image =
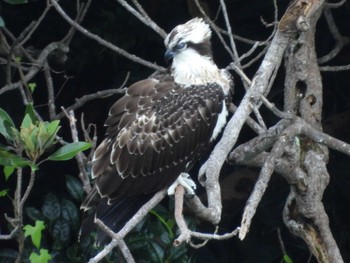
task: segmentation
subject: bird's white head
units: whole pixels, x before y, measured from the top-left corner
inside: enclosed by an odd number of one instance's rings
[[[167,36],[164,42],[167,49],[165,56],[165,60],[169,62],[172,58],[171,72],[174,78],[175,82],[186,85],[194,85],[205,84],[209,82],[213,82],[220,78],[220,72],[219,70],[213,61],[212,56],[211,41],[210,43],[211,33],[209,25],[201,18],[194,18],[186,23],[176,26]]]
[[[204,42],[210,40],[211,35],[211,31],[209,25],[201,18],[194,18],[186,23],[176,26],[166,37],[164,42],[166,47],[169,49],[175,48],[176,45],[182,42],[187,43],[185,42],[190,42],[195,44],[199,44]]]

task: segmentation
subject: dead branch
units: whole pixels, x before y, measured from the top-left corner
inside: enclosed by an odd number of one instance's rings
[[[76,99],[76,102],[72,105],[68,107],[67,107],[66,111],[75,110],[81,107],[86,103],[93,100],[101,98],[103,98],[116,94],[124,94],[126,90],[127,89],[124,88],[120,89],[110,89],[96,92],[96,93],[85,95],[80,98]],[[62,112],[56,115],[56,119],[62,119],[64,116],[64,112]]]
[[[206,213],[211,216],[206,219],[216,225],[220,221],[221,215],[221,200],[220,189],[218,180],[221,168],[228,154],[235,144],[241,129],[253,108],[259,101],[260,97],[264,92],[268,85],[274,69],[279,67],[282,59],[284,50],[288,42],[288,35],[279,32],[278,31],[273,39],[262,63],[252,82],[251,86],[245,95],[235,113],[227,125],[223,133],[222,139],[216,145],[210,157],[201,169],[199,177],[201,178],[205,173],[206,177],[204,184],[208,194],[208,208],[204,209],[209,211]]]
[[[175,190],[175,196],[174,194],[175,202],[175,212],[174,210],[175,219],[180,231],[180,235],[174,241],[174,246],[178,246],[184,242],[188,243],[190,241],[191,235],[190,237],[190,232],[186,223],[183,217],[183,207],[185,190],[183,186],[179,185],[178,185]]]
[[[142,6],[135,0],[133,0],[134,5],[137,7],[138,11],[136,10],[124,0],[117,0],[118,2],[134,16],[137,18],[144,24],[152,29],[157,33],[163,38],[165,38],[167,34],[164,30],[157,25],[148,15],[144,10]]]
[[[350,44],[350,37],[346,37],[342,36],[334,20],[334,18],[330,8],[325,8],[324,11],[324,15],[326,19],[327,24],[332,35],[336,43],[335,44],[334,48],[327,54],[317,60],[320,65],[329,61],[338,55],[344,46]]]
[[[53,5],[56,10],[68,23],[79,31],[86,36],[94,40],[100,44],[127,58],[128,59],[135,62],[158,71],[163,71],[166,70],[162,67],[150,62],[138,57],[135,55],[129,53],[123,49],[122,49],[103,39],[97,35],[94,34],[84,28],[69,17],[57,2],[56,0],[51,0],[52,5]]]
[[[262,167],[260,172],[259,177],[249,198],[246,203],[246,206],[243,213],[240,231],[239,232],[239,237],[242,241],[248,232],[250,227],[251,221],[256,211],[257,207],[260,202],[263,195],[268,185],[268,183],[274,170],[276,160],[281,157],[284,151],[285,147],[289,141],[286,136],[281,136],[272,148],[271,152],[266,159],[266,160]]]
[[[59,48],[61,48],[61,44],[58,42],[53,42],[49,44],[41,51],[41,52],[34,65],[30,68],[25,76],[24,77],[22,82],[22,80],[18,81],[14,83],[10,83],[6,85],[0,89],[0,95],[8,91],[10,91],[19,88],[22,84],[23,86],[23,80],[26,83],[30,81],[41,69],[43,67],[48,56],[51,52]]]
[[[106,227],[107,228],[103,227],[104,224],[97,223],[101,227],[102,225],[102,230],[106,232],[109,236],[114,239],[100,252],[93,258],[89,260],[89,263],[96,263],[98,262],[111,252],[112,249],[118,245],[120,241],[147,215],[149,211],[153,208],[166,196],[167,190],[165,189],[156,193],[154,197],[139,209],[139,210],[125,225],[118,233],[115,233]]]
[[[89,177],[86,169],[87,161],[87,157],[81,152],[74,157],[76,158],[79,169],[79,177],[83,185],[83,188],[86,193],[88,193],[91,191],[91,187]],[[77,131],[75,114],[73,110],[66,111],[62,106],[62,110],[66,115],[66,116],[69,121],[73,142],[79,142],[78,131]]]

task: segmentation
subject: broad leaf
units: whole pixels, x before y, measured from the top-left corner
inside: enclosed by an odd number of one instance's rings
[[[71,143],[63,146],[47,158],[50,160],[59,161],[63,161],[68,160],[74,157],[80,152],[90,148],[91,147],[91,143],[81,142],[74,142],[76,143]]]
[[[44,220],[42,213],[37,209],[33,207],[29,207],[25,208],[25,211],[28,217],[34,221],[39,220]]]
[[[28,103],[26,106],[24,115],[26,116],[27,115],[31,118],[32,122],[32,123],[36,123],[37,121],[37,119],[34,108],[33,103]]]
[[[54,241],[54,248],[59,250],[67,244],[71,238],[71,229],[68,221],[64,219],[61,218],[55,222],[51,229],[51,231]]]
[[[9,115],[8,116],[7,112],[0,108],[0,134],[1,134],[8,140],[13,140],[13,134],[12,130],[15,129],[15,126],[13,121]]]
[[[293,263],[293,261],[286,253],[283,257],[283,262],[288,263]]]
[[[6,196],[9,190],[10,189],[3,189],[5,190],[0,190],[0,197]]]
[[[2,166],[23,167],[28,166],[32,166],[33,164],[28,160],[22,158],[10,152],[0,149],[0,165]]]
[[[8,179],[13,173],[15,169],[15,167],[13,166],[5,166],[3,170],[5,177],[6,182]]]
[[[44,203],[42,207],[42,214],[51,221],[53,221],[57,219],[60,215],[61,213],[60,204],[58,199],[55,194],[49,193],[45,198]]]
[[[31,116],[29,114],[25,114],[25,116],[21,124],[21,128],[32,129],[33,127],[33,122]]]
[[[37,220],[35,223],[35,226],[27,225],[23,226],[25,237],[31,236],[32,241],[35,246],[35,247],[39,249],[42,235],[42,231],[45,229],[44,222],[42,221]]]
[[[49,253],[47,249],[40,249],[39,254],[38,254],[34,252],[31,253],[29,258],[31,263],[48,263],[52,258],[52,257]]]
[[[67,220],[67,223],[68,221],[70,227],[74,230],[77,231],[79,230],[79,212],[76,206],[70,201],[64,198],[61,201],[61,214],[63,219]]]
[[[42,123],[42,121],[39,125],[39,129],[38,138],[39,147],[42,152],[53,145],[56,135],[60,127],[59,126],[60,121],[56,120],[49,123]]]
[[[70,195],[77,201],[81,202],[83,197],[84,192],[83,189],[81,181],[75,177],[74,177],[70,175],[66,175],[66,187]]]
[[[32,94],[37,86],[36,83],[35,83],[31,82],[33,83],[28,83],[28,87],[30,90]]]
[[[4,27],[5,25],[5,23],[1,16],[0,17],[0,27]]]

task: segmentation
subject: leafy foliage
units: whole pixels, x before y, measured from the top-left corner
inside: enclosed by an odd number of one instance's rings
[[[39,254],[32,252],[29,258],[31,263],[45,263],[50,262],[48,261],[52,259],[52,257],[49,253],[48,250],[44,249],[40,249]]]
[[[36,221],[35,226],[27,225],[23,226],[25,238],[26,237],[30,236],[32,241],[35,246],[35,247],[39,249],[42,236],[42,232],[45,228],[44,223],[43,221]]]
[[[49,160],[58,161],[63,161],[68,160],[72,158],[77,154],[80,152],[90,148],[91,147],[91,143],[81,142],[73,142],[75,143],[68,144],[63,146],[54,153],[48,157]]]

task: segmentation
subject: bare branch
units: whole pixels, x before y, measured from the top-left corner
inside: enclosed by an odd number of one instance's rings
[[[227,11],[225,2],[224,0],[220,0],[220,3],[224,17],[228,33],[229,38],[230,40],[231,48],[233,52],[234,56],[234,62],[240,65],[239,55],[238,54],[235,43],[233,39],[233,36],[230,22],[229,20]]]
[[[342,0],[337,3],[325,3],[325,7],[328,8],[337,8],[343,5],[346,1],[347,0]]]
[[[76,158],[80,173],[79,172],[79,177],[81,181],[83,184],[83,188],[86,193],[88,193],[91,191],[91,187],[89,177],[86,169],[87,159],[85,155],[81,152],[74,157]],[[69,121],[73,142],[79,142],[78,131],[77,131],[75,115],[73,110],[69,110],[68,112],[62,107],[63,112],[65,113],[67,118]]]
[[[68,23],[86,36],[96,41],[100,44],[104,46],[109,48],[119,54],[125,57],[130,60],[150,68],[155,69],[153,70],[163,71],[166,69],[162,67],[133,55],[122,49],[103,39],[97,35],[93,34],[70,18],[61,7],[57,2],[56,0],[50,0],[52,4],[55,8],[56,10]]]
[[[251,221],[256,211],[256,209],[261,200],[262,197],[267,187],[269,181],[274,170],[275,166],[276,159],[281,157],[284,151],[285,147],[289,141],[289,138],[286,136],[281,136],[277,142],[274,145],[266,161],[262,167],[258,180],[255,185],[252,193],[247,201],[246,206],[244,210],[242,218],[241,227],[239,231],[239,237],[242,241],[248,232],[250,227]]]
[[[56,42],[52,42],[43,49],[38,58],[36,61],[36,64],[32,66],[24,77],[23,81],[28,82],[40,71],[40,70],[43,66],[49,54],[53,51],[61,47],[60,43]],[[18,88],[23,84],[22,80],[21,80],[14,83],[10,83],[6,85],[0,89],[0,95],[8,91],[10,91]]]
[[[288,42],[288,36],[279,32],[278,31],[272,41],[272,42],[258,71],[255,76],[249,89],[242,100],[234,115],[228,123],[224,131],[222,138],[215,147],[210,157],[201,169],[200,172],[200,176],[206,174],[205,186],[208,194],[208,210],[212,212],[212,217],[207,219],[215,225],[220,220],[221,214],[221,202],[220,189],[218,181],[221,168],[228,154],[235,144],[241,129],[253,108],[258,102],[268,85],[275,68],[278,68],[282,59],[284,50]]]
[[[317,60],[319,64],[323,64],[323,63],[327,62],[337,56],[344,46],[350,43],[350,37],[343,37],[339,31],[339,30],[335,22],[332,14],[330,9],[325,7],[324,11],[324,15],[329,28],[336,42],[336,43],[333,49],[326,55],[325,55]]]
[[[86,103],[92,100],[98,99],[99,98],[103,98],[111,95],[118,94],[124,94],[126,90],[126,88],[122,88],[124,89],[110,89],[96,92],[96,93],[85,95],[80,98],[76,99],[76,101],[73,105],[69,106],[66,110],[68,111],[73,110],[75,110],[81,107]],[[64,117],[64,113],[62,112],[56,115],[56,119],[61,119]]]
[[[49,116],[50,120],[54,120],[56,116],[56,109],[54,101],[55,99],[54,88],[51,74],[49,66],[47,62],[47,60],[44,65],[44,73],[48,95],[48,106]]]
[[[188,243],[191,239],[190,232],[184,219],[182,214],[183,210],[183,206],[185,190],[183,186],[179,185],[178,185],[175,190],[175,196],[174,194],[175,200],[175,209],[174,213],[176,222],[180,230],[180,235],[174,241],[174,246],[178,246],[184,242]]]
[[[320,66],[319,69],[321,71],[328,72],[326,71],[331,72],[346,71],[350,70],[350,64],[346,65],[338,66]]]
[[[117,0],[122,6],[128,10],[131,14],[137,18],[144,24],[152,29],[157,33],[163,38],[165,38],[167,34],[166,33],[163,29],[158,26],[148,15],[144,10],[140,4],[135,0],[133,0],[134,5],[138,8],[138,11],[137,11],[125,1],[123,0]]]
[[[120,241],[121,240],[147,215],[150,210],[154,207],[165,197],[167,192],[166,189],[164,189],[155,194],[153,198],[140,208],[138,212],[129,220],[121,230],[117,233],[112,232],[110,229],[103,228],[103,229],[107,234],[113,238],[113,240],[100,252],[93,258],[89,260],[89,263],[94,263],[98,262],[102,259],[107,255],[108,255],[113,248],[117,246]],[[96,223],[100,226],[103,224]]]

